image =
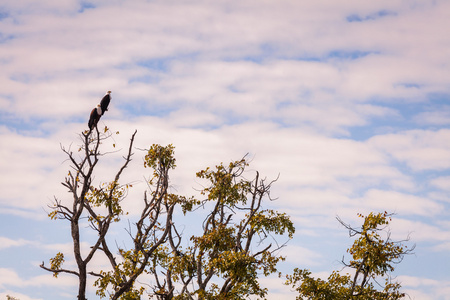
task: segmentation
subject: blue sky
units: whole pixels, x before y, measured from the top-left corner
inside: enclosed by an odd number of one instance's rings
[[[258,170],[269,178],[281,177],[274,187],[275,208],[291,215],[297,229],[295,237],[283,251],[289,259],[282,265],[283,272],[290,272],[294,267],[309,268],[319,277],[341,268],[339,262],[351,241],[335,219],[336,215],[356,226],[358,212],[387,211],[396,213],[391,229],[393,238],[402,239],[409,235],[417,250],[399,265],[395,274],[411,299],[450,299],[450,106],[450,38],[448,34],[450,5],[449,1],[287,1],[176,1],[28,1],[4,0],[0,6],[0,131],[1,138],[0,177],[0,299],[8,294],[22,299],[73,299],[76,286],[75,278],[65,276],[55,279],[37,266],[63,249],[70,257],[71,245],[67,224],[48,220],[45,209],[54,197],[68,201],[68,194],[60,184],[69,167],[60,146],[79,145],[78,134],[86,129],[89,113],[108,89],[112,91],[112,103],[99,124],[120,132],[114,142],[123,149],[136,128],[136,157],[153,143],[174,144],[178,165],[171,182],[179,194],[192,195],[197,187],[195,172],[206,167],[237,159],[248,153],[252,159],[251,170]],[[123,180],[136,183],[125,205],[132,221],[145,188],[142,160],[137,157]],[[270,299],[295,299],[296,294],[275,279],[262,279],[270,292]],[[120,162],[120,154],[103,159],[96,179],[104,182]],[[121,238],[122,227],[118,226],[114,232]],[[102,267],[99,259],[93,267]]]

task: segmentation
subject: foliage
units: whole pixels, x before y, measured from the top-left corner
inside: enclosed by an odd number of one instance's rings
[[[124,212],[120,204],[123,199],[127,193],[128,189],[133,186],[130,184],[126,184],[122,186],[116,181],[113,181],[109,183],[102,183],[100,188],[93,187],[91,186],[89,190],[85,196],[87,202],[93,207],[103,207],[106,209],[105,212],[109,213],[112,218],[113,222],[120,222],[120,216],[124,214]],[[104,220],[106,216],[100,214],[96,214],[96,216],[90,215],[88,218],[90,222],[98,222]]]
[[[62,184],[71,192],[71,205],[67,205],[56,198],[48,215],[51,219],[69,221],[77,270],[63,268],[65,257],[62,252],[58,252],[47,267],[42,263],[41,267],[57,277],[60,272],[77,276],[79,280],[78,300],[85,300],[87,275],[95,277],[96,294],[101,298],[118,299],[139,299],[146,293],[153,299],[240,299],[254,297],[265,298],[268,290],[260,285],[259,278],[275,273],[281,276],[277,266],[284,258],[277,253],[293,235],[296,230],[288,215],[269,208],[266,202],[272,200],[270,193],[272,185],[277,180],[269,181],[261,178],[259,172],[255,172],[251,180],[244,177],[250,173],[246,169],[249,165],[245,157],[240,160],[199,171],[195,176],[205,184],[200,191],[201,199],[171,194],[169,173],[176,168],[174,145],[163,146],[155,144],[148,149],[144,159],[144,167],[151,169],[151,177],[147,180],[148,188],[142,199],[143,207],[137,220],[128,220],[129,242],[115,243],[116,250],[111,250],[107,237],[112,224],[120,222],[127,213],[122,208],[132,184],[120,184],[121,175],[131,160],[135,132],[132,136],[124,161],[112,180],[101,182],[97,187],[92,184],[96,167],[101,157],[110,153],[102,153],[100,146],[113,135],[106,126],[104,132],[86,132],[82,134],[83,145],[78,149],[78,157],[68,149],[62,148],[71,164],[71,168]],[[365,220],[360,228],[356,229],[337,219],[356,238],[353,244],[347,251],[352,258],[343,265],[352,270],[351,274],[333,271],[327,280],[313,278],[309,270],[295,269],[293,275],[287,275],[286,284],[293,286],[299,293],[298,299],[400,299],[404,297],[400,284],[391,280],[390,274],[405,255],[411,252],[403,242],[393,242],[387,229],[392,216],[385,212],[380,214],[357,215]],[[173,217],[178,208],[183,215],[189,215],[202,221],[200,228],[193,228],[195,235],[179,231]],[[86,254],[82,256],[80,230],[92,230],[97,233]],[[111,265],[103,270],[88,269],[91,260],[97,252],[107,258]],[[141,284],[136,284],[143,273],[153,277],[152,281]],[[285,243],[279,244],[275,237],[288,239]]]
[[[291,239],[295,229],[288,216],[269,209],[263,209],[263,199],[270,199],[270,188],[273,181],[269,183],[260,179],[258,171],[254,180],[248,180],[242,177],[248,162],[244,159],[226,165],[220,164],[213,170],[208,168],[197,173],[198,178],[206,180],[207,184],[199,193],[207,198],[200,201],[191,201],[193,207],[188,210],[210,209],[209,213],[203,221],[203,227],[200,235],[192,235],[189,240],[190,244],[184,249],[174,243],[169,243],[170,247],[160,249],[159,256],[153,262],[150,272],[155,275],[155,280],[158,284],[155,293],[160,299],[170,299],[173,294],[173,299],[190,299],[195,296],[199,299],[241,299],[251,295],[262,297],[266,296],[267,290],[259,285],[258,278],[261,274],[267,275],[277,272],[276,264],[285,258],[276,255],[276,251],[282,247],[266,243],[266,239],[273,233],[278,235],[287,234]],[[178,284],[180,291],[174,292],[174,284]]]
[[[102,156],[111,153],[101,153],[101,146],[113,135],[108,127],[101,134],[96,126],[96,132],[86,132],[82,134],[83,145],[79,147],[78,156],[68,149],[62,148],[71,163],[71,168],[63,183],[71,194],[71,202],[69,206],[56,198],[48,215],[52,220],[64,220],[70,223],[77,269],[63,269],[64,255],[61,251],[50,261],[50,267],[46,267],[44,263],[40,266],[57,277],[59,273],[67,273],[79,277],[79,300],[85,299],[87,275],[95,277],[96,294],[101,298],[118,299],[139,299],[146,292],[152,297],[164,299],[240,299],[253,295],[264,298],[268,290],[260,286],[258,279],[261,275],[267,276],[278,272],[276,264],[285,259],[276,252],[285,245],[279,243],[272,237],[276,235],[291,239],[296,231],[288,215],[265,207],[265,201],[270,201],[270,188],[275,181],[267,182],[257,172],[251,181],[243,177],[249,162],[243,159],[203,170],[195,175],[206,184],[199,193],[204,200],[173,194],[169,188],[170,178],[169,173],[177,167],[173,145],[162,146],[155,143],[148,149],[143,162],[145,168],[151,169],[151,177],[147,180],[148,190],[144,193],[142,210],[137,220],[129,220],[127,232],[131,240],[115,244],[116,251],[112,249],[107,238],[111,226],[121,221],[126,212],[122,209],[122,202],[126,200],[131,184],[120,184],[120,177],[134,155],[131,151],[136,131],[132,136],[124,162],[111,181],[100,182],[97,187],[92,184],[96,168]],[[193,228],[195,234],[180,233],[173,219],[176,208],[184,215],[192,214],[196,218],[204,218],[202,228]],[[86,256],[81,253],[81,230],[92,230],[97,233]],[[101,270],[92,270],[89,264],[94,254],[105,256],[111,265]],[[141,274],[153,276],[154,280],[144,285],[136,283]]]
[[[55,257],[50,259],[50,266],[52,270],[61,270],[61,267],[64,261],[64,254],[60,252],[58,252],[55,256]],[[58,273],[56,272],[54,272],[53,275],[56,279],[58,275]]]
[[[101,157],[107,154],[101,152],[100,147],[106,140],[111,139],[113,135],[107,126],[102,134],[95,126],[95,132],[87,131],[79,135],[83,144],[78,149],[78,155],[73,153],[70,149],[62,148],[71,164],[71,168],[62,184],[71,194],[72,203],[68,205],[61,200],[55,198],[54,203],[48,207],[52,208],[48,215],[52,220],[64,220],[70,223],[71,234],[73,242],[73,251],[77,269],[71,269],[61,268],[64,261],[64,254],[60,252],[54,258],[50,259],[50,267],[46,267],[43,262],[40,267],[52,273],[56,278],[60,272],[77,276],[79,280],[78,300],[86,300],[86,287],[88,271],[88,265],[96,252],[100,250],[108,256],[109,250],[105,238],[112,223],[120,221],[120,216],[124,214],[120,204],[125,197],[130,184],[120,185],[119,181],[122,173],[131,160],[131,150],[136,132],[132,135],[128,152],[124,158],[124,162],[115,175],[113,180],[108,183],[101,183],[99,187],[94,187],[92,183],[95,169]],[[97,232],[97,237],[91,245],[87,254],[83,255],[81,251],[81,242],[80,233],[87,227]],[[84,220],[88,221],[89,226],[85,226]]]
[[[354,270],[353,279],[350,274],[341,274],[334,270],[327,280],[318,279],[312,278],[310,270],[295,269],[293,275],[288,275],[286,284],[291,285],[300,293],[297,299],[312,299],[316,300],[323,299],[385,299],[392,300],[404,298],[405,294],[400,291],[401,285],[397,282],[392,282],[390,274],[394,269],[394,265],[402,261],[403,257],[414,249],[407,248],[403,241],[395,242],[390,239],[390,234],[386,229],[391,219],[391,215],[386,212],[377,214],[371,213],[366,216],[358,214],[359,217],[364,218],[364,222],[360,229],[355,229],[338,219],[340,223],[346,227],[349,231],[350,236],[359,236],[347,251],[352,257],[348,264],[344,262],[345,266]],[[384,280],[384,285],[380,291],[375,288],[375,284],[381,286],[379,280]],[[385,236],[380,235],[383,232]]]
[[[190,201],[182,197],[169,193],[168,189],[169,181],[169,171],[175,168],[174,148],[172,145],[164,146],[153,144],[145,155],[144,166],[153,169],[153,176],[147,181],[151,189],[149,198],[146,193],[144,197],[144,208],[142,211],[140,219],[134,224],[134,232],[129,230],[129,234],[132,238],[134,247],[127,249],[119,247],[118,251],[120,256],[117,259],[109,250],[105,252],[111,263],[111,270],[92,274],[99,277],[96,281],[97,293],[100,297],[106,297],[107,293],[110,295],[110,299],[138,299],[144,292],[145,288],[135,286],[136,279],[146,270],[148,264],[158,256],[159,250],[167,241],[173,225],[172,217],[174,210],[177,205],[187,205]]]
[[[165,168],[170,169],[174,169],[176,166],[176,160],[174,157],[174,146],[170,144],[166,147],[157,144],[153,144],[150,148],[145,156],[144,161],[144,167],[149,167],[154,169],[154,176],[156,177],[161,174],[160,171]]]

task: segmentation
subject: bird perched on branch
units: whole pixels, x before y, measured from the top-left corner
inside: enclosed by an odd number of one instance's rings
[[[88,123],[89,129],[92,130],[96,127],[99,120],[102,115],[102,111],[100,103],[99,105],[98,103],[97,107],[92,110],[90,116]]]
[[[108,107],[111,100],[111,91],[107,91],[107,92],[102,99],[100,103],[101,108],[102,112],[102,116],[108,109]]]

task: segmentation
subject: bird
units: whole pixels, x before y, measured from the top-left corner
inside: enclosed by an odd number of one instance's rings
[[[92,130],[96,127],[99,120],[102,115],[102,111],[100,103],[99,105],[98,103],[97,107],[92,110],[90,116],[88,123],[89,129]]]
[[[107,91],[107,92],[103,97],[100,103],[101,108],[102,112],[102,116],[108,109],[108,108],[111,98],[111,91]]]

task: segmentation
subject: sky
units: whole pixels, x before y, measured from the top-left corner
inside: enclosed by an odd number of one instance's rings
[[[106,182],[120,165],[132,133],[137,130],[133,160],[123,177],[124,182],[134,183],[124,205],[131,223],[136,217],[149,173],[143,166],[144,150],[154,143],[174,145],[177,166],[170,184],[177,193],[188,196],[194,194],[199,185],[194,173],[207,167],[240,159],[247,153],[251,161],[247,176],[251,177],[256,170],[269,179],[280,178],[273,186],[271,207],[290,215],[296,227],[296,235],[281,252],[287,259],[279,268],[287,275],[296,267],[310,269],[315,276],[325,277],[333,270],[342,269],[341,259],[352,242],[346,230],[336,221],[336,216],[356,227],[361,223],[356,213],[385,212],[395,213],[390,229],[392,239],[401,240],[409,236],[408,245],[416,245],[414,254],[406,257],[393,274],[411,299],[450,299],[450,49],[450,1],[433,0],[388,1],[332,0],[257,0],[225,1],[187,0],[149,1],[3,0],[0,5],[0,203],[0,299],[10,295],[22,300],[53,299],[75,299],[78,281],[71,275],[55,277],[38,267],[60,251],[66,253],[66,267],[74,266],[68,223],[48,219],[48,206],[54,198],[70,202],[70,196],[61,184],[70,166],[61,148],[76,149],[80,143],[79,134],[86,130],[89,114],[108,90],[112,90],[112,102],[98,126],[111,128],[118,151],[107,156],[100,163],[95,180]],[[261,278],[261,284],[269,289],[269,299],[295,299],[296,293],[276,278]],[[125,223],[113,228],[118,239],[126,227]],[[89,299],[96,299],[94,288],[88,287]],[[93,268],[101,267],[102,261],[94,261]]]

